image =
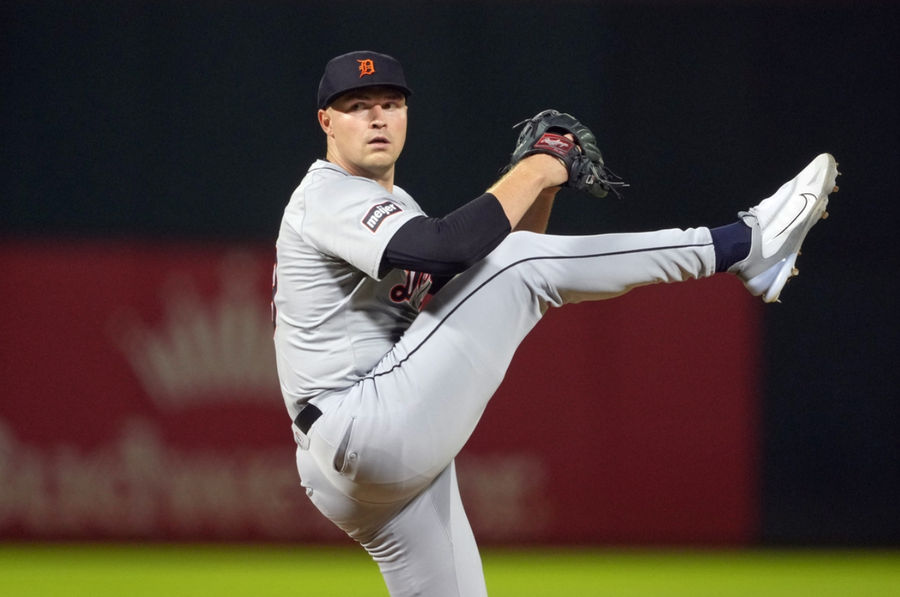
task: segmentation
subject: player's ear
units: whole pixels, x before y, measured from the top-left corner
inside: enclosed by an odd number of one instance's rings
[[[319,109],[317,115],[318,121],[322,129],[326,135],[331,136],[331,116],[327,110],[323,109]]]

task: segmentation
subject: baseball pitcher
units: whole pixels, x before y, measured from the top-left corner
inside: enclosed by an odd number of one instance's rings
[[[409,194],[394,183],[395,165],[405,144],[409,91],[401,65],[389,55],[359,50],[328,61],[318,89],[318,121],[327,141],[325,158],[314,162],[287,204],[278,236],[273,311],[279,383],[291,418],[300,480],[312,502],[322,514],[362,545],[378,564],[392,596],[467,597],[486,595],[480,556],[459,496],[453,460],[471,435],[520,343],[551,306],[617,297],[638,286],[730,273],[766,302],[777,300],[787,280],[797,273],[795,261],[807,232],[823,215],[838,174],[833,156],[822,154],[777,191],[723,227],[590,236],[543,235],[556,193],[564,185],[601,198],[625,185],[607,169],[593,133],[574,117],[549,109],[525,121],[505,174],[483,194],[444,217],[429,217]]]

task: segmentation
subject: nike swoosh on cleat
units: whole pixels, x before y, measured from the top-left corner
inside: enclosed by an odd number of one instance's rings
[[[773,240],[784,234],[805,211],[810,202],[816,200],[816,196],[811,193],[803,193],[799,196],[803,197],[806,202],[804,206],[792,220],[779,232],[772,238]],[[808,198],[812,196],[812,199]]]

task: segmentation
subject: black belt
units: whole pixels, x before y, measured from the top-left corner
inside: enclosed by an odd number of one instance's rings
[[[309,430],[318,418],[321,417],[322,413],[314,404],[306,404],[295,418],[293,423],[306,435],[308,435]]]

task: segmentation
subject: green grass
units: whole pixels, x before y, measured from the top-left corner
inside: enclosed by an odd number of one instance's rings
[[[672,597],[895,597],[900,596],[900,551],[698,551],[586,550],[564,549],[560,550],[485,550],[483,556],[490,597],[571,596]],[[10,597],[60,596],[173,597],[185,596],[258,597],[301,595],[319,597],[386,597],[386,592],[376,567],[359,548],[236,546],[84,545],[32,545],[0,544],[0,594]]]

